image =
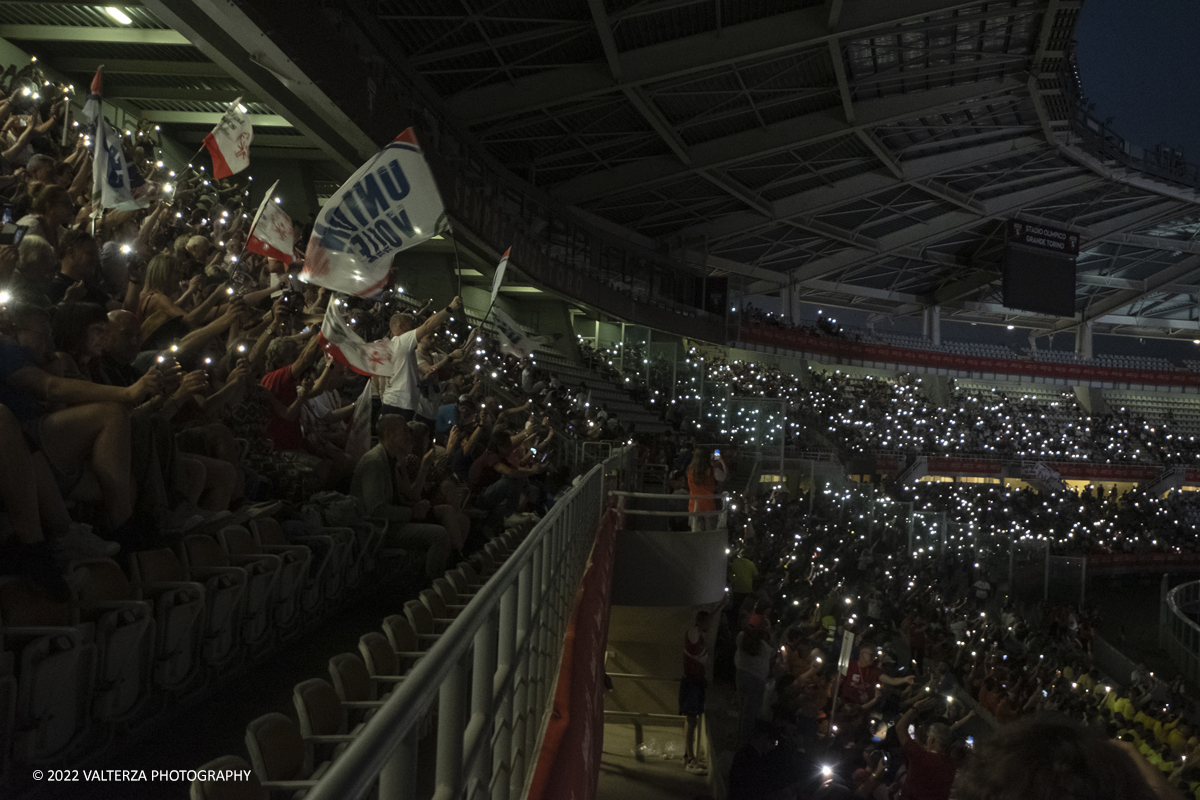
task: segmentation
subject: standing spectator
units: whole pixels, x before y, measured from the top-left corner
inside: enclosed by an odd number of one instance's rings
[[[980,573],[978,579],[973,585],[977,607],[981,610],[986,607],[992,588],[990,583],[984,574]]]
[[[913,676],[898,678],[888,676],[878,664],[878,650],[873,646],[862,645],[859,649],[859,657],[849,665],[840,687],[840,697],[845,702],[864,706],[874,697],[877,684],[882,683],[891,686],[910,685],[915,681]]]
[[[693,774],[706,774],[706,769],[696,756],[696,743],[699,719],[704,714],[707,679],[707,667],[709,652],[705,637],[705,629],[709,622],[710,614],[706,609],[696,613],[693,625],[684,636],[683,676],[679,692],[679,713],[685,717],[685,745],[684,764],[687,771]]]
[[[771,665],[771,652],[765,623],[751,625],[737,635],[735,656],[736,678],[736,687],[738,699],[738,740],[739,746],[749,741],[763,703],[767,679]]]
[[[690,497],[689,512],[708,512],[707,516],[691,516],[691,530],[696,531],[716,530],[717,518],[712,512],[718,511],[715,499],[703,495],[715,495],[718,483],[726,481],[727,473],[723,460],[709,448],[699,446],[694,448],[692,460],[687,469],[687,478]]]
[[[452,312],[462,309],[462,298],[456,296],[446,308],[432,315],[422,323],[418,324],[417,318],[410,314],[398,313],[391,317],[389,324],[394,371],[383,392],[381,414],[398,414],[407,421],[415,420],[420,397],[420,376],[417,353],[418,343],[433,335],[449,317]],[[431,419],[421,419],[431,428],[435,422]]]
[[[922,745],[909,735],[909,727],[916,714],[915,709],[909,709],[900,719],[895,728],[906,760],[907,770],[900,796],[901,800],[949,800],[956,773],[955,763],[947,753],[949,734],[947,727],[941,723],[935,723],[929,727],[926,736],[926,746]]]

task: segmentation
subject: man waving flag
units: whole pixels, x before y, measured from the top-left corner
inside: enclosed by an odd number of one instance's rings
[[[308,245],[301,279],[337,291],[361,297],[371,297],[389,284],[391,263],[396,254],[432,237],[447,227],[443,204],[431,172],[413,132],[409,127],[356,172],[323,206],[316,220]]]
[[[213,177],[218,180],[240,172],[249,166],[249,150],[253,137],[253,131],[239,97],[229,107],[215,128],[205,137],[204,142],[213,161]]]

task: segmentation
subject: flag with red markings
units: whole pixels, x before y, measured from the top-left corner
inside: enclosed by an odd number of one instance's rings
[[[213,161],[213,177],[218,180],[240,172],[249,166],[249,148],[253,139],[253,128],[238,97],[229,107],[215,128],[204,138],[204,143]]]
[[[360,374],[391,377],[394,371],[391,347],[388,341],[367,342],[355,333],[336,310],[340,304],[335,300],[327,306],[320,334],[325,352],[337,362]]]
[[[280,206],[273,195],[278,182],[277,180],[267,192],[253,220],[245,247],[248,252],[263,255],[289,265],[293,262],[295,236],[292,219]]]

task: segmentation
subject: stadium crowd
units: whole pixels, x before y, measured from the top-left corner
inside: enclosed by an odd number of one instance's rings
[[[1169,686],[1140,666],[1129,676],[1105,676],[1097,667],[1091,648],[1097,621],[1094,610],[1002,595],[994,577],[961,558],[908,558],[904,532],[892,525],[868,536],[836,509],[845,496],[818,494],[811,514],[808,497],[776,492],[741,515],[731,513],[731,602],[724,606],[713,651],[717,679],[736,677],[738,700],[737,750],[729,778],[729,798],[915,797],[930,800],[995,797],[1200,797],[1196,708],[1177,681]],[[848,667],[841,676],[836,663],[845,637],[852,643]]]
[[[6,222],[0,261],[0,427],[6,457],[0,465],[0,491],[9,524],[0,562],[5,572],[28,575],[56,599],[68,597],[71,561],[172,544],[183,533],[247,519],[282,500],[281,518],[293,517],[321,491],[355,496],[362,515],[389,518],[392,544],[427,553],[427,574],[439,575],[450,555],[485,540],[515,514],[543,510],[572,479],[564,458],[551,458],[554,433],[613,441],[626,435],[618,419],[587,402],[587,386],[569,388],[523,359],[500,352],[496,340],[481,330],[472,334],[458,297],[436,310],[389,289],[379,300],[334,299],[329,291],[298,281],[302,258],[287,263],[247,251],[253,178],[212,179],[201,166],[171,172],[158,160],[153,124],[124,132],[121,140],[130,169],[142,177],[142,210],[98,209],[93,201],[92,158],[86,126],[63,117],[68,88],[53,84],[33,62],[0,78],[0,190]],[[355,428],[355,402],[368,381],[322,351],[321,323],[330,304],[362,337],[389,342],[398,366],[395,375],[371,379],[379,445],[364,456],[362,431]],[[297,254],[303,250],[305,232],[297,228]]]

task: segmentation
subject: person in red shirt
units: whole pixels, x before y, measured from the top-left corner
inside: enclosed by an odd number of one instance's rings
[[[262,377],[261,384],[271,395],[273,414],[266,425],[266,435],[274,442],[276,449],[298,451],[304,449],[304,439],[300,421],[301,411],[308,397],[314,397],[324,392],[331,373],[327,366],[320,379],[311,388],[301,385],[301,378],[314,364],[320,353],[320,337],[312,337],[301,350],[300,343],[292,336],[272,340],[267,350],[266,362],[268,372]]]
[[[945,724],[937,723],[931,725],[926,735],[926,743],[924,747],[909,735],[909,727],[917,712],[910,708],[898,721],[895,728],[907,765],[905,780],[900,795],[900,800],[949,800],[956,773],[955,761],[947,754],[949,733]]]
[[[874,697],[877,684],[882,683],[892,686],[913,684],[914,677],[894,678],[883,673],[882,668],[878,666],[878,651],[876,647],[864,645],[860,647],[858,660],[851,663],[841,684],[840,695],[842,702],[865,705]]]

